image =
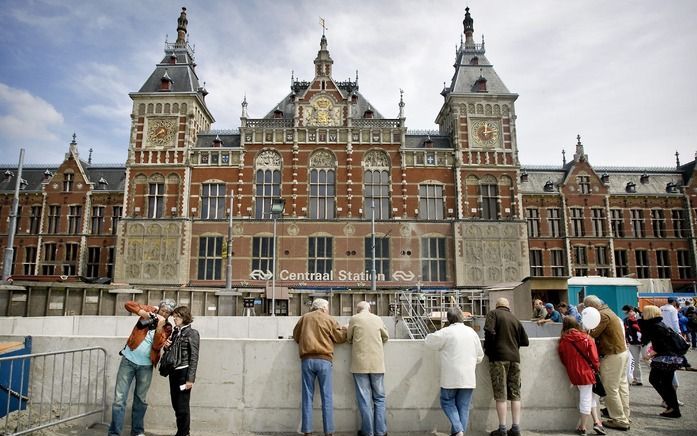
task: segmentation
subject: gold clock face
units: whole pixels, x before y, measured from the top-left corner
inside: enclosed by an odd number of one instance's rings
[[[159,146],[164,146],[173,145],[176,132],[176,123],[175,119],[150,119],[148,122],[148,132],[147,137],[150,145]]]
[[[482,146],[492,146],[498,143],[499,139],[500,129],[498,122],[490,120],[482,120],[473,122],[472,132],[475,143]]]

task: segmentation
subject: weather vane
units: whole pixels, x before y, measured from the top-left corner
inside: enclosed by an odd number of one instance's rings
[[[322,27],[323,31],[323,35],[325,35],[325,32],[327,29],[324,18],[320,17],[319,20],[319,22]]]

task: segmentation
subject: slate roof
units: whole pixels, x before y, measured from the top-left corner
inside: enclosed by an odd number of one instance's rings
[[[405,140],[405,148],[426,148],[426,143],[430,138],[432,145],[428,148],[439,149],[449,149],[453,148],[449,136],[441,136],[421,134],[407,134]]]
[[[125,165],[93,165],[80,161],[90,182],[94,182],[94,190],[104,192],[116,192],[123,193],[125,186]],[[27,180],[27,185],[20,192],[42,192],[42,184],[46,179],[46,171],[50,172],[52,177],[60,168],[55,165],[40,165],[32,164],[23,166],[22,179]],[[0,192],[14,192],[16,182],[17,166],[5,166],[0,168]],[[10,177],[5,177],[4,175],[9,170],[16,176]],[[107,184],[98,182],[103,179]]]
[[[510,92],[496,72],[493,66],[486,57],[484,47],[479,45],[475,48],[461,46],[456,57],[455,70],[450,85],[446,91],[450,94],[469,94],[476,93],[473,88],[480,76],[486,78],[486,85],[487,93],[504,94],[510,94]],[[471,61],[476,57],[477,59],[476,65]]]
[[[267,119],[275,118],[273,113],[279,108],[283,113],[283,119],[293,119],[295,115],[295,105],[298,99],[292,98],[294,94],[297,96],[303,92],[309,86],[309,82],[304,82],[301,86],[297,88],[300,91],[296,93],[293,91],[287,95],[263,117]],[[358,91],[354,91],[358,98],[357,103],[352,107],[355,107],[355,114],[351,114],[350,116],[356,118],[362,118],[364,113],[369,107],[373,114],[373,119],[382,119],[384,118],[370,102]],[[345,98],[347,98],[349,94],[346,88],[341,86],[343,83],[338,83],[339,88]]]
[[[212,147],[217,136],[222,141],[221,148],[240,148],[241,143],[239,131],[233,130],[212,130],[207,132],[202,132],[198,134],[195,147],[200,148],[205,148]]]

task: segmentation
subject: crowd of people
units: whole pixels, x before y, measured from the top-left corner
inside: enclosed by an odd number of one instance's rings
[[[566,370],[570,382],[579,392],[579,418],[575,431],[583,436],[592,431],[603,436],[608,428],[625,431],[630,429],[629,385],[643,386],[640,359],[650,362],[649,382],[664,401],[661,416],[668,418],[681,418],[676,369],[690,366],[684,355],[690,344],[695,348],[696,319],[694,306],[688,304],[681,309],[673,298],[664,306],[645,305],[642,312],[629,304],[623,308],[625,315],[623,321],[597,296],[589,295],[576,307],[563,302],[557,306],[537,300],[533,301],[533,319],[539,323],[562,322],[562,328],[558,348],[559,357]],[[330,315],[328,301],[318,298],[313,300],[310,312],[300,317],[292,333],[298,346],[301,378],[301,432],[306,436],[313,433],[313,402],[315,382],[319,384],[324,436],[333,436],[335,429],[333,411],[333,361],[335,344],[351,343],[351,366],[360,423],[359,436],[387,436],[384,345],[390,337],[381,318],[371,313],[370,303],[361,301],[347,325],[342,326]],[[450,435],[462,436],[467,432],[472,398],[476,385],[476,368],[486,355],[499,426],[490,432],[490,436],[520,436],[521,392],[520,347],[529,346],[529,340],[523,325],[511,311],[509,301],[500,297],[485,318],[483,346],[477,333],[464,323],[462,312],[457,307],[447,311],[447,326],[428,335],[424,345],[440,355],[440,405],[451,426]],[[129,389],[134,384],[131,435],[144,436],[144,417],[147,407],[146,397],[152,378],[153,368],[159,364],[159,374],[169,378],[171,402],[175,414],[178,436],[190,436],[190,396],[196,377],[200,340],[198,332],[191,327],[192,317],[188,306],[179,306],[172,300],[164,300],[156,307],[128,302],[125,309],[139,317],[122,351],[115,387],[109,436],[121,435]],[[597,312],[597,325],[584,324],[585,307]],[[511,409],[511,427],[507,426],[508,401]]]

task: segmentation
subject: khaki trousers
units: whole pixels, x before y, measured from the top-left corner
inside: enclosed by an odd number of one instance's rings
[[[630,414],[629,403],[629,389],[626,374],[626,370],[629,356],[627,351],[603,357],[600,361],[600,370],[601,378],[607,394],[605,401],[606,406],[611,419],[624,424],[629,425],[629,418]]]

